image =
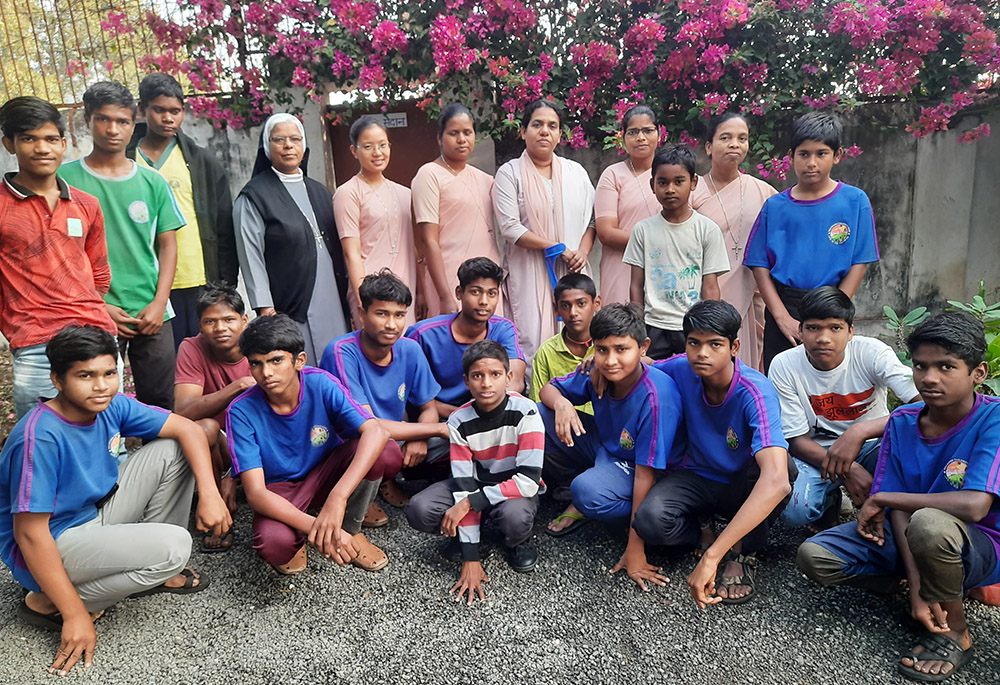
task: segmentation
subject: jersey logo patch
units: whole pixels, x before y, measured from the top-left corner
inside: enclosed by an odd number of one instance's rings
[[[959,459],[951,459],[945,466],[943,472],[949,483],[956,489],[961,489],[964,484],[967,466],[967,461]]]
[[[318,447],[326,443],[329,437],[329,432],[326,427],[319,425],[312,426],[310,433],[310,442],[313,447]]]
[[[150,215],[147,204],[143,200],[138,200],[131,203],[128,207],[128,213],[130,218],[137,223],[146,223],[149,221]]]
[[[121,433],[117,433],[111,437],[108,443],[108,448],[109,454],[113,457],[117,458],[119,454],[121,442]]]
[[[831,243],[835,245],[840,245],[847,241],[851,233],[851,228],[845,223],[839,222],[832,225],[828,230],[828,237]]]
[[[621,448],[628,450],[634,449],[635,444],[633,438],[625,428],[621,434],[619,443]]]
[[[726,444],[730,449],[735,450],[739,447],[740,443],[737,435],[733,428],[730,426],[727,431],[726,438]]]
[[[397,391],[397,396],[400,401],[404,401],[406,397],[406,386],[405,382],[400,384]]]

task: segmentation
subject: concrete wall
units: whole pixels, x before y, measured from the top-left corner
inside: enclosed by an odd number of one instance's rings
[[[901,312],[923,304],[939,310],[946,299],[969,299],[977,291],[980,278],[985,280],[988,292],[995,297],[1000,290],[1000,194],[993,165],[1000,159],[1000,112],[985,113],[956,122],[956,131],[940,132],[919,140],[902,131],[906,123],[916,118],[916,108],[899,106],[866,107],[846,118],[845,144],[857,143],[865,152],[860,157],[844,160],[835,170],[834,176],[866,190],[874,208],[881,255],[881,263],[871,266],[857,296],[860,332],[881,333],[884,303]],[[234,197],[250,177],[261,127],[238,131],[213,129],[208,123],[188,116],[183,129],[199,143],[212,149],[228,171]],[[317,107],[310,107],[304,119],[311,152],[309,175],[333,188],[332,161],[324,124]],[[562,153],[584,164],[595,184],[602,169],[621,158],[614,151],[566,150]],[[71,114],[67,160],[87,154],[92,149],[80,109]],[[958,134],[983,122],[988,122],[997,134],[970,144],[957,143]],[[493,172],[492,141],[482,141],[478,147],[476,165]],[[496,166],[519,153],[519,146],[503,140],[495,145]],[[15,160],[5,152],[0,153],[0,172],[16,169]],[[405,154],[401,132],[394,132],[395,152]],[[699,170],[707,170],[708,164],[701,156]]]

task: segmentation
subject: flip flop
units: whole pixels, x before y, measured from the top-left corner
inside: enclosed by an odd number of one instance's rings
[[[200,553],[213,554],[223,554],[231,550],[235,544],[236,536],[232,527],[221,536],[224,541],[227,537],[231,538],[229,546],[215,547],[211,547],[207,545],[206,541],[209,536],[205,536],[198,551]]]
[[[45,614],[32,610],[23,599],[16,609],[16,615],[22,620],[30,625],[44,629],[54,631],[61,631],[63,626],[63,620],[61,614],[57,612],[50,614]]]
[[[571,534],[591,521],[582,514],[576,513],[571,513],[563,512],[556,517],[552,522],[558,522],[565,518],[573,519],[573,523],[563,529],[556,531],[549,529],[546,525],[545,532],[552,537],[560,537]]]
[[[898,663],[898,672],[908,679],[920,682],[940,682],[949,678],[955,674],[972,659],[974,647],[964,650],[959,643],[944,635],[928,633],[921,637],[918,645],[923,647],[924,651],[916,654],[911,651],[907,656],[914,661],[914,665],[921,661],[938,660],[953,664],[953,668],[946,673],[931,674],[918,671],[912,666],[908,666]]]
[[[162,593],[175,594],[192,594],[200,592],[206,589],[210,584],[210,579],[204,574],[199,573],[196,577],[194,570],[189,567],[180,570],[180,575],[185,576],[185,582],[183,586],[177,587],[170,587],[162,584],[131,595],[134,598],[148,596]],[[195,580],[198,580],[198,585],[194,585]]]

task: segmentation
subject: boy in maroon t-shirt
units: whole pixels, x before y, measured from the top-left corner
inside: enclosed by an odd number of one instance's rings
[[[196,311],[199,321],[200,335],[184,339],[178,348],[175,378],[175,412],[197,422],[206,432],[220,490],[232,513],[236,510],[235,482],[225,471],[230,460],[227,442],[222,436],[221,426],[225,425],[225,412],[231,401],[255,383],[250,373],[248,361],[241,353],[238,340],[248,321],[243,300],[233,287],[226,284],[210,284],[202,289],[196,301]],[[205,552],[222,552],[229,549],[234,538],[228,531],[221,539],[213,536],[206,537],[201,548]]]

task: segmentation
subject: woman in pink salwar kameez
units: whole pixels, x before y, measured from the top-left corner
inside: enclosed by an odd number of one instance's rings
[[[762,369],[764,306],[751,271],[741,264],[747,240],[765,200],[778,192],[766,182],[740,172],[739,168],[747,156],[749,147],[749,131],[747,121],[738,114],[730,112],[718,116],[710,122],[706,144],[706,151],[711,160],[711,171],[701,178],[691,197],[691,205],[695,210],[716,222],[722,230],[729,256],[730,271],[719,278],[722,299],[733,305],[743,317],[743,323],[739,336],[741,342],[738,356],[745,365],[758,370]]]
[[[471,112],[463,104],[451,103],[442,109],[438,122],[438,141],[442,155],[419,169],[411,184],[413,213],[416,224],[416,241],[421,248],[423,280],[426,312],[418,312],[418,317],[431,316],[459,311],[456,293],[458,282],[457,270],[462,263],[473,257],[486,257],[499,264],[500,260],[495,234],[491,195],[493,180],[492,176],[466,163],[475,148],[476,134]],[[503,312],[502,306],[498,304],[498,311]]]
[[[652,190],[650,182],[652,161],[656,151],[659,135],[653,110],[644,104],[628,109],[622,119],[622,130],[625,150],[628,154],[626,160],[611,165],[604,170],[597,185],[595,200],[595,216],[596,234],[603,247],[600,262],[600,296],[603,304],[618,302],[628,303],[631,268],[622,262],[624,251],[636,223],[660,212],[661,208]]]

